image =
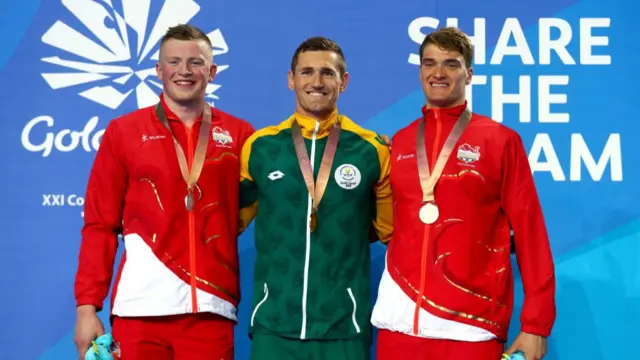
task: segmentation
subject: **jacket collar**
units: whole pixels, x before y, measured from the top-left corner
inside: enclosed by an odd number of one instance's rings
[[[180,121],[180,119],[168,106],[165,100],[164,93],[160,93],[160,103],[162,107],[163,108],[168,120],[171,120]],[[195,123],[201,122],[202,120],[202,114],[201,114],[195,119]],[[209,105],[205,103],[205,106],[209,106]],[[157,116],[154,109],[154,114]],[[154,108],[155,109],[155,105]]]
[[[427,108],[426,104],[422,108],[422,113],[425,121],[429,121],[435,119],[440,119],[444,121],[456,121],[462,113],[467,106],[467,100],[463,104],[456,106],[448,108]]]
[[[295,120],[299,124],[302,130],[303,137],[307,138],[311,138],[315,135],[316,138],[321,138],[327,136],[335,123],[342,121],[342,116],[338,116],[338,111],[336,108],[325,121],[319,122],[315,118],[303,115],[296,111],[292,116],[292,124]]]

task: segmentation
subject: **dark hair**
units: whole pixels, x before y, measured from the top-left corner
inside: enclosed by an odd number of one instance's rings
[[[472,66],[473,50],[473,46],[469,37],[462,31],[454,27],[446,27],[430,33],[428,36],[427,35],[420,46],[420,58],[422,59],[424,50],[429,44],[433,44],[444,50],[451,51],[458,51],[464,58],[466,67],[469,68]]]
[[[339,58],[338,67],[341,77],[346,73],[346,61],[343,53],[339,45],[335,42],[327,38],[318,36],[307,39],[303,43],[299,45],[294,54],[291,63],[291,71],[294,72],[298,62],[298,58],[301,53],[308,51],[330,51],[336,53]]]
[[[179,24],[168,29],[165,34],[162,38],[160,44],[161,47],[167,41],[171,39],[187,41],[190,40],[204,40],[211,48],[212,46],[211,41],[207,35],[200,29],[188,24]]]

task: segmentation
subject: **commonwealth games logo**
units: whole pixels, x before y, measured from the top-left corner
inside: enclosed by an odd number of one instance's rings
[[[200,6],[192,0],[163,0],[160,9],[151,6],[152,0],[62,0],[62,3],[76,19],[70,23],[56,21],[41,38],[44,43],[58,49],[60,55],[42,58],[43,62],[57,65],[61,71],[41,73],[44,79],[52,89],[76,88],[78,95],[113,110],[117,109],[129,96],[136,96],[138,109],[156,104],[163,86],[156,76],[155,63],[159,57],[159,41],[169,27],[182,23],[188,23],[200,10]],[[213,56],[228,53],[228,47],[220,30],[216,29],[207,34],[213,43]],[[221,85],[210,83],[206,90],[206,98],[213,106],[213,101],[219,99],[215,93]],[[218,74],[228,68],[228,65],[218,65]]]

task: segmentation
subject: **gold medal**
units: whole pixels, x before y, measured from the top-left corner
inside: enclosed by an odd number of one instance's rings
[[[419,212],[419,217],[421,221],[425,224],[432,224],[436,222],[439,216],[439,210],[437,206],[434,202],[428,202],[422,206]]]
[[[435,223],[439,217],[439,209],[435,202],[435,187],[444,170],[444,168],[456,144],[461,137],[464,131],[471,120],[472,114],[468,107],[463,112],[459,117],[447,138],[436,160],[435,158],[430,160],[436,162],[431,171],[427,154],[425,140],[425,121],[423,118],[419,123],[416,141],[416,152],[418,171],[423,194],[422,199],[423,205],[420,209],[418,215],[420,220],[425,224],[429,225]],[[436,138],[439,138],[439,132],[436,132]]]
[[[310,216],[310,220],[309,225],[311,232],[313,232],[316,230],[317,224],[317,214],[314,210],[314,212],[312,212]]]

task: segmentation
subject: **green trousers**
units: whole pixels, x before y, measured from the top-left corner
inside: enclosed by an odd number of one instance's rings
[[[370,360],[370,342],[364,338],[360,338],[344,340],[304,340],[284,338],[276,335],[258,333],[253,335],[251,350],[250,360]]]

